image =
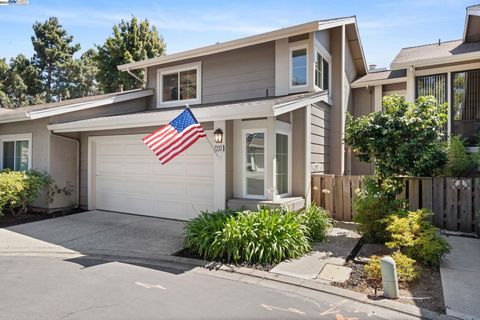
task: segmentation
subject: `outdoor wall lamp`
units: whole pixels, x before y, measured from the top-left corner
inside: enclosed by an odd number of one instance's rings
[[[214,142],[218,144],[221,144],[223,141],[223,131],[219,128],[214,131]]]

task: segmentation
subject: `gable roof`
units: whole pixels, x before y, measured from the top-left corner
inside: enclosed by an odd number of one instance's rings
[[[128,71],[171,62],[193,58],[236,49],[276,40],[315,31],[324,30],[340,26],[353,24],[357,27],[356,16],[351,16],[332,19],[318,20],[302,24],[276,30],[256,35],[198,48],[194,49],[134,62],[117,66],[118,70],[123,71]],[[366,71],[366,63],[357,28],[355,28],[357,39],[352,40],[357,42],[360,47],[364,67]]]
[[[480,4],[476,4],[478,5],[473,5],[466,8],[466,16],[464,29],[463,42],[469,42],[480,41]]]
[[[247,100],[218,103],[205,104],[192,106],[190,108],[199,122],[222,120],[227,120],[249,118],[256,118],[268,116],[277,116],[304,106],[321,101],[328,102],[328,96],[326,91],[314,93],[303,93],[277,97],[251,99]],[[102,130],[144,127],[162,125],[167,123],[177,116],[184,107],[179,107],[144,111],[128,114],[102,117],[63,123],[47,125],[48,129],[58,133],[63,132],[72,132],[98,130]]]
[[[447,63],[463,61],[475,59],[480,59],[480,42],[475,42],[465,43],[461,40],[455,40],[432,44],[422,45],[413,47],[403,48],[391,63],[391,69],[401,69],[413,66],[417,67],[430,65]]]
[[[150,89],[146,90],[138,89],[126,91],[86,97],[42,104],[12,109],[0,108],[0,123],[4,123],[28,120],[32,120],[65,113],[72,112],[115,103],[125,101],[136,99],[153,95],[154,90]]]

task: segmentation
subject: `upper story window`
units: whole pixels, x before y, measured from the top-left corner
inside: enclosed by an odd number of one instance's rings
[[[307,48],[305,47],[290,48],[290,87],[299,87],[307,85]]]
[[[200,62],[194,63],[171,67],[167,68],[159,69],[157,74],[159,80],[157,93],[158,105],[159,107],[166,106],[178,106],[186,104],[197,104],[201,103],[201,64]]]
[[[31,168],[31,134],[16,134],[14,135],[8,135],[0,136],[0,155],[1,153],[0,162],[0,169],[8,169],[16,171],[23,171],[27,170]]]
[[[317,87],[321,90],[326,90],[328,91],[330,87],[330,63],[327,57],[323,56],[321,52],[317,51],[316,53],[315,60],[315,86]]]

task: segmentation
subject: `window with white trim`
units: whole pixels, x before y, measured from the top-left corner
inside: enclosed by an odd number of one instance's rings
[[[187,104],[196,104],[201,103],[201,62],[160,69],[158,71],[158,75],[159,83],[157,97],[159,106],[177,106]]]
[[[320,51],[316,50],[315,61],[315,86],[319,88],[321,90],[326,90],[328,91],[330,87],[330,62],[322,55]]]
[[[293,88],[298,87],[302,87],[307,85],[307,47],[302,47],[300,48],[292,48],[290,51],[290,86]]]
[[[0,148],[1,152],[0,163],[0,169],[8,169],[16,171],[23,171],[27,170],[31,168],[31,136],[27,135],[8,135],[6,136],[0,136]]]
[[[244,154],[245,163],[244,170],[244,194],[246,198],[257,198],[261,199],[265,198],[266,169],[265,171],[266,161],[265,159],[266,155],[265,149],[266,145],[266,130],[261,129],[259,130],[249,130],[243,130]]]

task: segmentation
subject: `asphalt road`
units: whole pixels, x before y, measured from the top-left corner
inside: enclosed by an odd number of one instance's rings
[[[332,319],[336,320],[371,319],[410,319],[406,316],[384,309],[347,300],[333,295],[305,289],[299,290],[288,286],[282,287],[274,283],[269,287],[218,278],[198,273],[193,270],[179,271],[141,266],[118,262],[110,262],[81,257],[68,260],[52,257],[12,256],[0,256],[0,319],[50,319],[249,319]]]

